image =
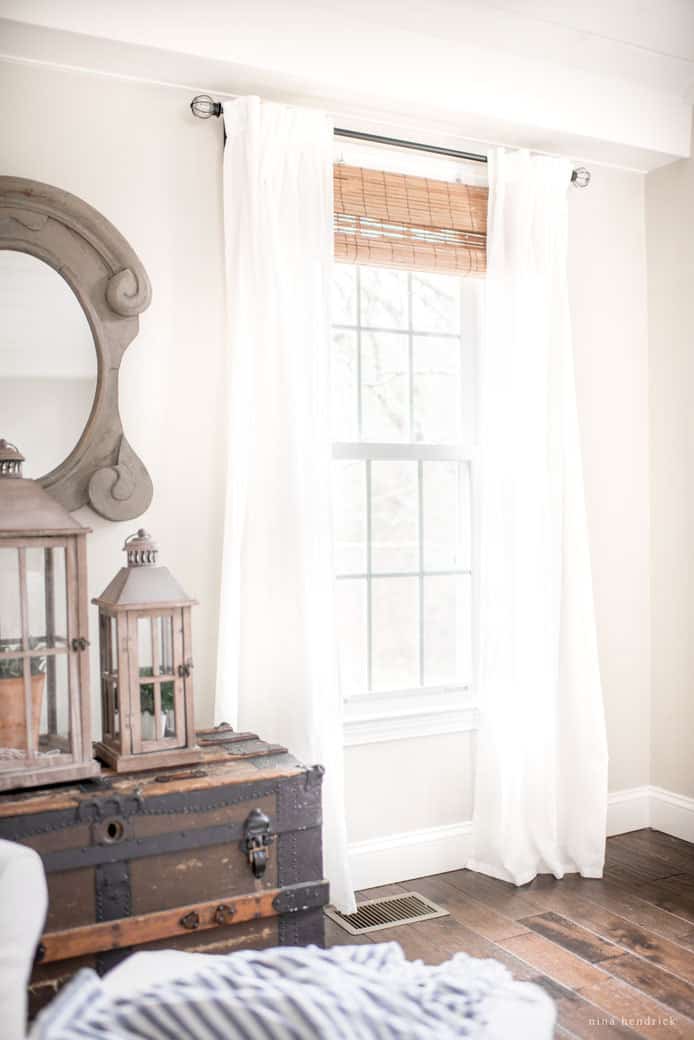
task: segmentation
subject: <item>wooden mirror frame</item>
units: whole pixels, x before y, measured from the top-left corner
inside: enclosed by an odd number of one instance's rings
[[[0,248],[28,253],[47,263],[65,279],[80,303],[93,334],[98,364],[97,384],[91,411],[81,436],[66,458],[38,482],[70,512],[88,504],[101,516],[112,521],[131,520],[141,515],[151,503],[153,492],[152,479],[124,435],[119,412],[118,395],[119,368],[125,350],[139,332],[139,316],[151,302],[151,286],[144,267],[128,243],[107,219],[80,198],[53,186],[22,178],[0,176]],[[0,431],[11,439],[12,431]]]

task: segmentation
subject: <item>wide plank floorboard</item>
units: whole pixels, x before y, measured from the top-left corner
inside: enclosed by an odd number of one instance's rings
[[[692,924],[694,920],[694,875],[682,874],[638,886],[639,897],[649,900],[662,909],[685,918]]]
[[[638,886],[621,885],[600,879],[585,879],[575,876],[567,876],[559,882],[552,878],[548,879],[542,878],[528,886],[533,899],[541,901],[541,897],[534,887],[538,883],[548,881],[548,888],[559,886],[566,893],[572,892],[645,928],[685,945],[690,942],[694,933],[694,928],[690,920],[665,910],[648,900],[640,891]]]
[[[679,839],[653,831],[637,831],[625,835],[621,835],[611,838],[608,848],[612,851],[622,850],[633,856],[635,852],[640,856],[647,854],[650,862],[659,861],[665,864],[669,871],[665,876],[681,873],[691,873],[694,869],[694,857],[692,849]]]
[[[556,1038],[564,1040],[636,1040],[694,1040],[694,845],[655,831],[644,830],[608,839],[605,877],[599,880],[568,876],[560,880],[544,875],[522,889],[465,869],[359,892],[357,901],[416,890],[447,910],[450,916],[394,927],[355,937],[326,920],[327,945],[390,941],[399,942],[408,957],[437,965],[458,952],[503,962],[516,979],[537,982],[552,996],[557,1008]]]
[[[553,912],[547,913],[524,919],[523,923],[531,930],[585,960],[591,963],[598,963],[612,957],[619,957],[623,951],[615,944],[604,939],[564,916]]]

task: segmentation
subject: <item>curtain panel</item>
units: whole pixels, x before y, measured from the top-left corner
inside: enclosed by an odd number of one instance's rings
[[[480,637],[479,681],[481,726],[478,737],[471,868],[520,885],[542,872],[600,877],[603,867],[607,801],[607,744],[599,669],[576,402],[567,279],[567,194],[572,169],[567,161],[499,149],[490,154],[485,333],[481,359],[479,571]]]
[[[331,277],[333,262],[333,128],[326,115],[247,97],[225,104],[224,213],[229,354],[226,509],[221,594],[216,719],[259,731],[265,739],[283,743],[305,762],[324,764],[324,860],[334,905],[350,913],[355,906],[348,874],[343,784],[343,737],[335,620],[330,491],[329,362]]]

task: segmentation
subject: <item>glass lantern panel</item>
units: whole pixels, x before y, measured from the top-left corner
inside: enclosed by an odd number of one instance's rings
[[[114,676],[118,674],[118,648],[117,619],[114,617],[107,618],[109,630],[109,658],[108,660],[110,673]]]
[[[5,650],[17,649],[17,640],[21,640],[21,616],[18,549],[9,547],[1,547],[0,552],[0,651]]]
[[[148,617],[138,617],[137,622],[138,659],[139,673],[139,677],[149,677],[153,675],[152,636],[152,620]]]
[[[160,664],[159,671],[161,675],[174,675],[173,634],[173,616],[163,616],[158,619],[160,631]]]
[[[117,736],[119,732],[118,687],[117,682],[108,677],[103,679],[102,690],[102,700],[103,730],[105,734],[111,737]]]
[[[69,753],[72,747],[69,664],[67,652],[59,649],[55,654],[31,658],[32,684],[33,696],[40,698],[40,733],[39,750],[41,755],[54,755],[60,753]]]
[[[155,718],[155,682],[140,683],[141,737],[143,741],[147,741],[160,739],[163,734],[162,732],[156,733]]]
[[[63,646],[67,646],[67,589],[66,582],[65,549],[60,546],[49,548],[30,547],[26,549],[27,599],[30,648]]]
[[[103,680],[110,672],[110,666],[111,660],[109,640],[110,634],[109,619],[105,615],[99,614],[99,639],[100,661],[100,674]]]
[[[163,721],[163,726],[164,736],[169,737],[175,737],[177,728],[176,723],[175,700],[175,682],[171,681],[166,681],[161,683],[160,687],[161,695],[161,710]]]
[[[47,615],[50,611],[50,606],[47,602],[51,596],[51,584],[47,582],[45,563],[46,559],[43,548],[34,547],[25,549],[29,636],[31,649],[40,648],[46,646],[47,624]]]
[[[102,678],[101,687],[101,726],[103,735],[111,735],[113,727],[112,721],[112,717],[109,704],[109,697],[110,685],[108,679]]]
[[[120,734],[120,720],[119,697],[119,692],[118,683],[114,681],[110,684],[111,688],[113,719],[112,735],[117,736]]]

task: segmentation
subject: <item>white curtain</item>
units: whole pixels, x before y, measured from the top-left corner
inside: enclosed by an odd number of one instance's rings
[[[467,867],[521,885],[540,873],[601,876],[604,858],[607,787],[607,747],[598,658],[576,404],[567,284],[567,196],[572,168],[566,161],[497,149],[490,159],[490,179],[485,336],[481,361],[480,412],[480,645],[479,682],[482,724],[478,735],[472,855]]]
[[[326,766],[323,795],[325,875],[331,883],[331,901],[348,912],[355,908],[347,867],[343,781],[342,712],[338,678],[330,508],[329,352],[331,271],[333,262],[332,125],[324,114],[265,102],[252,96],[225,104],[224,198],[229,360],[227,487],[215,717],[257,732],[268,740],[282,743],[306,763]]]

